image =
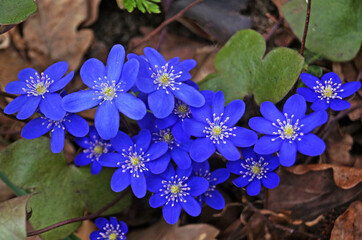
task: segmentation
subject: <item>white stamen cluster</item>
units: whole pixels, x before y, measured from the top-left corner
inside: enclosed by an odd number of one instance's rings
[[[47,124],[47,128],[54,128],[50,131],[52,132],[55,130],[53,129],[57,127],[62,129],[65,130],[65,128],[63,124],[66,121],[71,122],[71,120],[70,119],[66,119],[66,117],[70,114],[66,113],[66,115],[60,120],[52,120],[48,118],[43,116],[40,118],[45,119],[49,122],[43,122],[42,125],[43,125]]]
[[[231,132],[237,128],[235,127],[229,127],[224,124],[229,120],[229,116],[223,121],[221,121],[223,114],[223,112],[219,117],[218,115],[217,117],[215,113],[213,115],[213,119],[212,123],[207,117],[206,120],[209,125],[208,127],[207,125],[203,131],[210,140],[212,140],[214,144],[219,144],[221,140],[224,144],[226,143],[225,139],[230,137],[231,136],[237,136]]]
[[[112,240],[125,239],[125,233],[121,230],[120,225],[117,225],[116,229],[112,224],[106,224],[105,228],[104,226],[102,230],[99,234],[101,236],[96,239],[103,240]]]
[[[86,157],[91,159],[93,162],[94,158],[96,161],[99,161],[100,156],[103,154],[108,152],[111,145],[109,142],[100,140],[97,140],[95,136],[93,136],[93,141],[87,141],[84,143],[91,145],[89,148],[83,150],[83,152],[87,154],[87,156]]]
[[[98,97],[96,98],[101,99],[103,99],[102,103],[105,101],[112,101],[116,96],[117,98],[117,92],[121,92],[125,91],[121,88],[121,83],[117,83],[116,85],[116,81],[113,80],[111,81],[108,80],[107,76],[103,76],[104,80],[103,81],[101,77],[98,78],[98,81],[94,81],[95,85],[92,87],[95,91],[96,89],[95,93]]]
[[[249,177],[249,182],[253,181],[255,178],[259,179],[266,178],[266,174],[268,170],[268,167],[269,163],[265,161],[263,157],[259,156],[259,160],[254,160],[254,158],[252,157],[245,159],[245,162],[243,162],[242,161],[241,166],[247,170],[246,172],[240,171],[241,176],[244,178]]]
[[[181,101],[182,100],[178,100],[175,104],[175,107],[173,111],[175,115],[177,115],[182,121],[186,118],[190,118],[191,116],[191,112],[189,106]]]
[[[145,153],[141,147],[137,152],[136,144],[132,145],[134,146],[130,146],[128,150],[124,149],[123,150],[121,154],[126,158],[128,159],[122,163],[123,162],[118,162],[117,165],[121,165],[122,164],[121,168],[123,169],[122,173],[123,172],[129,171],[133,176],[138,178],[139,177],[139,173],[141,173],[144,171],[148,171],[148,169],[145,164],[146,163],[150,161],[150,157],[149,159],[150,154],[145,154]]]
[[[26,80],[27,86],[29,88],[24,88],[22,89],[26,94],[27,92],[27,96],[37,96],[41,95],[43,99],[44,98],[44,94],[48,92],[49,92],[48,88],[54,81],[55,80],[51,80],[48,76],[43,73],[42,72],[40,76],[39,75],[36,71],[35,76],[36,74],[36,78],[35,80],[32,76],[28,77],[30,78],[30,80]]]
[[[304,126],[303,124],[299,124],[299,119],[298,119],[293,123],[294,114],[289,119],[287,113],[284,114],[286,120],[282,121],[280,119],[276,119],[277,123],[272,122],[272,125],[278,128],[278,132],[273,132],[274,135],[279,135],[279,136],[271,140],[274,141],[280,137],[283,140],[288,139],[290,144],[291,142],[295,140],[301,141],[300,137],[304,135],[303,133],[298,131]]]
[[[186,203],[187,201],[183,198],[186,196],[190,195],[189,191],[191,187],[188,187],[187,183],[184,183],[189,179],[185,176],[181,178],[176,175],[171,177],[171,180],[167,181],[168,180],[162,180],[163,187],[164,188],[160,189],[161,195],[161,196],[166,198],[167,201],[165,205],[170,204],[171,202],[171,206],[172,206],[176,205],[174,204],[180,202]]]
[[[215,178],[211,179],[211,172],[209,172],[209,170],[202,171],[204,170],[200,169],[199,168],[199,172],[195,171],[194,174],[196,176],[205,178],[209,183],[209,187],[205,193],[204,192],[203,196],[212,198],[212,192],[216,189],[216,185],[212,184],[210,184],[218,179]]]
[[[176,79],[181,77],[182,71],[175,73],[175,69],[171,64],[170,68],[167,62],[160,70],[158,65],[155,65],[156,72],[153,72],[151,76],[154,79],[153,84],[158,85],[157,90],[161,88],[165,90],[166,90],[167,95],[169,93],[168,88],[169,88],[174,91],[180,89],[176,86],[182,84],[181,82],[177,82]],[[152,71],[153,71],[152,68],[148,68]]]
[[[158,132],[153,133],[154,137],[155,136],[153,139],[156,143],[159,142],[165,142],[167,143],[170,150],[172,150],[175,144],[178,148],[180,145],[180,144],[176,142],[176,141],[172,133],[170,128],[166,128],[168,129],[163,129]]]
[[[324,84],[320,83],[322,82],[316,81],[317,85],[313,87],[314,91],[318,94],[318,98],[322,99],[326,99],[326,102],[329,103],[331,99],[342,99],[342,97],[338,96],[338,93],[343,92],[343,89],[338,89],[340,88],[342,84],[334,83],[333,82],[331,77],[329,80],[324,81]]]

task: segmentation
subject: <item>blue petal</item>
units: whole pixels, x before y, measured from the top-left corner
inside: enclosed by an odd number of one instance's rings
[[[278,168],[280,164],[279,161],[279,157],[275,156],[266,161],[267,162],[269,163],[267,167],[268,169],[268,171],[272,171]]]
[[[33,115],[37,109],[42,98],[39,96],[29,96],[31,97],[27,97],[27,101],[24,103],[19,112],[17,115],[17,118],[22,120],[25,119],[26,119]]]
[[[151,131],[151,132],[155,132],[159,130],[156,127],[156,119],[151,112],[147,112],[145,116],[140,120],[137,121],[138,125],[139,125],[140,129],[147,129]]]
[[[68,67],[68,66],[67,62],[63,61],[55,63],[47,68],[44,72],[44,74],[48,76],[52,81],[53,79],[56,84],[57,80],[61,79],[67,71]]]
[[[298,119],[303,118],[306,112],[307,106],[305,99],[300,95],[296,94],[287,99],[287,100],[284,105],[283,109],[283,113],[288,115],[289,119],[292,115],[294,115],[294,119]]]
[[[184,131],[182,126],[182,122],[184,122],[180,120],[173,126],[171,130],[173,135],[176,140],[177,141],[181,143],[188,142],[189,138],[190,140],[191,135]]]
[[[125,222],[121,221],[119,221],[120,227],[121,225],[121,230],[126,234],[128,232],[128,228]]]
[[[179,168],[184,169],[188,169],[191,165],[191,159],[188,153],[185,151],[175,146],[171,152],[171,156],[172,158]]]
[[[169,153],[167,153],[162,156],[156,159],[149,162],[149,166],[150,170],[153,174],[160,174],[164,172],[167,168],[170,162],[171,157]]]
[[[188,105],[194,107],[202,107],[205,103],[205,99],[203,95],[197,90],[194,88],[186,84],[182,83],[176,87],[178,87],[178,90],[172,90],[172,91],[176,97]]]
[[[146,195],[147,189],[146,184],[146,180],[144,175],[143,172],[139,172],[139,178],[138,176],[134,177],[131,177],[131,187],[133,192],[137,198],[142,198]]]
[[[79,154],[75,157],[74,162],[77,166],[84,166],[88,165],[93,161],[91,161],[92,159],[86,156],[88,156],[89,155],[83,152]]]
[[[191,196],[195,197],[200,195],[206,192],[209,187],[209,183],[205,178],[201,177],[192,177],[187,181],[187,185],[190,189],[189,192]]]
[[[137,141],[136,139],[135,143],[138,150],[142,149],[142,151],[147,151],[149,149],[151,142],[151,134],[149,130],[143,129],[138,133]]]
[[[144,77],[138,77],[137,82],[136,80],[136,85],[139,90],[144,93],[151,93],[157,90],[157,85],[153,83],[153,79],[152,78]]]
[[[150,160],[154,160],[160,157],[165,154],[168,150],[168,144],[164,142],[158,142],[153,144],[152,144],[146,153],[146,154],[150,154],[149,155]]]
[[[99,140],[100,138],[100,137],[97,131],[96,130],[96,129],[94,125],[92,125],[91,127],[90,125],[89,132],[89,136],[90,140],[95,141],[95,140]]]
[[[181,211],[181,206],[179,203],[175,203],[172,207],[172,205],[173,204],[169,203],[165,205],[164,206],[162,210],[163,210],[163,214],[165,221],[169,224],[175,224],[179,219]]]
[[[316,156],[320,155],[324,152],[326,147],[324,141],[317,136],[313,134],[308,134],[303,136],[301,141],[297,141],[298,151],[303,154],[309,156]]]
[[[171,113],[168,117],[161,119],[156,119],[156,124],[159,129],[164,129],[169,127],[173,125],[177,122],[178,118],[175,114]]]
[[[28,99],[27,95],[21,95],[13,100],[5,107],[4,112],[4,113],[8,114],[12,114],[19,111],[28,100]]]
[[[246,148],[241,148],[241,151],[243,159],[254,158],[252,159],[257,159],[257,156],[252,147],[248,147]]]
[[[339,96],[343,98],[347,97],[353,94],[361,88],[361,82],[350,82],[343,84],[340,88],[338,95]]]
[[[245,161],[243,160],[239,160],[237,161],[228,161],[226,164],[227,169],[232,173],[235,174],[239,175],[242,173],[240,172],[244,172],[246,171],[244,167],[242,167],[242,164],[245,164]]]
[[[66,113],[64,109],[62,107],[62,99],[58,93],[48,93],[43,96],[43,98],[40,103],[39,106],[40,111],[47,117],[53,120],[62,120]]]
[[[261,189],[261,182],[260,180],[255,178],[247,187],[246,190],[248,195],[253,196],[255,196],[259,194]]]
[[[97,105],[101,103],[102,99],[99,99],[96,95],[95,90],[84,90],[86,91],[81,91],[73,93],[70,94],[65,96],[62,100],[62,105],[64,110],[68,112],[72,112],[73,113],[83,111],[92,108]]]
[[[139,62],[135,59],[131,59],[124,64],[122,75],[119,83],[117,84],[125,84],[122,89],[126,92],[132,88],[135,84],[137,79],[137,77],[139,70]]]
[[[222,121],[225,121],[227,117],[228,118],[229,118],[227,122],[226,123],[227,126],[231,127],[235,125],[240,119],[243,115],[245,111],[245,103],[241,100],[234,100],[227,105],[224,111],[224,114],[222,118]]]
[[[212,172],[211,173],[210,178],[210,182],[211,182],[215,185],[219,184],[226,181],[229,177],[230,175],[229,171],[225,168],[219,168]]]
[[[159,68],[160,67],[166,64],[166,61],[162,55],[156,50],[152,48],[148,47],[144,48],[144,54],[149,61],[151,65],[151,66],[154,70],[156,69],[155,66],[156,64]]]
[[[289,140],[284,140],[281,146],[279,154],[279,160],[281,165],[286,167],[290,167],[291,166],[295,163],[296,159],[297,149],[297,145],[293,140],[290,144]]]
[[[129,174],[128,172],[123,172],[123,170],[122,168],[118,168],[114,173],[111,179],[111,189],[115,192],[120,192],[126,188],[130,185]]]
[[[187,59],[182,61],[177,65],[180,67],[186,70],[187,71],[189,71],[193,69],[197,64],[197,62],[193,59]]]
[[[166,62],[170,65],[175,65],[179,63],[180,62],[180,58],[179,57],[175,57],[171,59]]]
[[[50,85],[49,90],[50,92],[54,92],[58,91],[62,89],[71,81],[74,76],[74,72],[72,71],[64,77],[58,80],[52,84]]]
[[[89,235],[90,240],[97,240],[101,238],[103,236],[100,235],[101,231],[100,231],[96,230],[98,231],[93,231],[90,235],[90,237]]]
[[[128,150],[130,146],[133,146],[133,142],[129,136],[123,132],[122,131],[118,131],[117,135],[113,138],[110,140],[113,147],[116,151],[121,152],[124,150],[122,149]]]
[[[232,161],[240,159],[241,155],[239,151],[231,141],[227,139],[224,139],[225,142],[221,142],[218,144],[216,144],[217,149],[227,160]]]
[[[317,85],[317,81],[320,82],[320,80],[316,77],[310,74],[306,73],[302,73],[300,76],[301,79],[304,84],[308,87],[312,89],[313,89],[313,87]]]
[[[260,111],[264,118],[265,118],[270,121],[274,122],[277,119],[283,120],[284,119],[284,115],[280,112],[272,102],[266,101],[268,102],[263,102],[260,107]]]
[[[30,81],[30,77],[34,77],[32,78],[37,79],[37,75],[39,75],[37,71],[35,69],[31,68],[26,68],[22,70],[18,73],[18,79],[21,81],[26,82],[26,80]]]
[[[251,178],[248,176],[242,176],[240,177],[239,177],[233,180],[233,183],[238,187],[244,187],[250,183],[249,179]]]
[[[94,161],[91,166],[91,173],[92,175],[96,175],[99,174],[102,168],[102,166],[96,161]]]
[[[195,140],[191,146],[190,151],[190,155],[193,160],[197,162],[202,162],[206,160],[215,152],[216,148],[215,146],[209,138],[199,138]]]
[[[205,104],[209,105],[210,106],[211,106],[215,95],[215,92],[214,92],[210,90],[203,90],[199,92],[204,96],[205,100]]]
[[[112,138],[116,136],[119,128],[119,119],[120,119],[118,110],[116,108],[115,104],[113,104],[109,101],[104,101],[98,108],[95,115],[95,126],[97,130],[97,131],[102,138],[107,140]]]
[[[342,82],[338,75],[337,74],[333,72],[329,72],[329,73],[324,74],[321,79],[321,82],[324,83],[325,81],[329,81],[331,79],[333,83],[337,84],[341,84]]]
[[[316,100],[311,106],[311,109],[315,111],[320,111],[325,110],[329,107],[329,103],[327,103],[325,99],[320,99]]]
[[[184,130],[184,131],[193,136],[198,137],[204,137],[207,135],[203,132],[207,126],[203,123],[196,121],[192,119],[184,119],[183,124],[182,122],[182,126]]]
[[[273,188],[277,187],[280,181],[280,180],[279,176],[275,173],[274,172],[270,172],[266,174],[266,178],[262,178],[262,182],[263,186],[269,189],[273,189]]]
[[[118,224],[119,226],[118,220],[114,217],[110,217],[110,225],[112,225],[114,229],[119,228],[119,227]]]
[[[212,111],[216,116],[219,116],[224,113],[225,103],[224,95],[222,91],[218,91],[215,95],[213,100]]]
[[[218,210],[222,210],[225,206],[225,201],[222,195],[219,191],[215,190],[211,192],[208,193],[212,195],[210,196],[205,196],[204,199],[205,203],[212,208]]]
[[[149,202],[150,206],[153,208],[157,208],[163,206],[166,202],[166,198],[163,196],[161,196],[161,193],[157,193],[155,194],[154,194],[150,197]]]
[[[276,152],[280,149],[282,142],[283,141],[279,138],[275,139],[276,137],[277,136],[263,136],[256,142],[254,147],[254,151],[259,154],[271,154]],[[275,140],[273,141],[274,138]]]
[[[149,191],[157,194],[160,190],[161,189],[163,188],[163,183],[162,185],[163,178],[159,175],[150,174],[150,176],[146,176],[147,186],[147,187]]]
[[[94,58],[87,60],[83,65],[80,70],[80,75],[84,84],[91,88],[96,87],[94,86],[98,85],[98,88],[102,82],[106,80],[104,78],[106,75],[106,69],[103,63],[97,59]]]
[[[54,127],[52,132],[51,135],[51,149],[53,153],[59,153],[63,150],[64,146],[65,134],[64,130],[60,127]]]
[[[24,88],[27,89],[27,83],[26,83],[22,81],[12,81],[14,82],[10,82],[6,85],[5,90],[7,93],[14,94],[23,94],[26,92],[22,89]]]
[[[305,98],[305,100],[309,102],[313,102],[317,100],[318,98],[318,94],[316,92],[309,88],[301,87],[297,89],[297,93]]]
[[[175,102],[173,94],[169,93],[168,94],[163,90],[157,90],[149,95],[148,98],[148,102],[150,109],[153,113],[156,118],[164,118],[168,116],[172,112],[174,108]]]
[[[96,225],[98,229],[103,230],[104,227],[109,224],[109,222],[106,218],[100,217],[96,219],[95,222]]]
[[[191,80],[188,80],[184,82],[185,84],[189,85],[197,90],[199,90],[199,87],[196,82],[195,82]]]
[[[306,116],[300,120],[300,126],[303,125],[301,128],[300,132],[304,133],[308,133],[312,131],[315,128],[326,123],[328,119],[328,115],[326,111],[317,111],[319,112],[314,112]]]
[[[191,166],[187,169],[182,169],[178,167],[176,169],[176,175],[181,178],[184,177],[185,177],[189,178],[192,173],[192,169],[193,170]]]
[[[115,153],[116,152],[112,153],[108,153],[102,154],[99,160],[99,164],[106,167],[121,167],[121,165],[125,160],[125,158],[119,153]]]
[[[72,135],[76,137],[84,137],[89,131],[89,126],[86,120],[85,120],[81,117],[75,114],[71,114],[66,117],[66,121],[64,121],[64,125],[67,131]]]
[[[202,174],[203,174],[207,171],[208,173],[210,170],[210,169],[208,161],[205,161],[200,163],[196,162],[192,162],[192,167],[194,172],[198,172]]]
[[[109,81],[114,81],[118,82],[120,78],[125,58],[125,51],[123,46],[119,44],[115,44],[111,49],[107,59],[107,64],[106,68],[107,76]]]
[[[23,138],[30,139],[38,138],[39,137],[50,131],[51,130],[50,126],[48,129],[48,120],[40,117],[38,118],[36,118],[28,122],[23,128],[21,134]]]
[[[212,121],[213,117],[212,114],[212,110],[210,106],[211,105],[205,104],[203,107],[197,108],[190,107],[191,112],[192,114],[192,118],[197,121],[205,124],[208,125],[207,119],[211,121]]]
[[[116,98],[115,96],[114,101],[119,111],[128,117],[135,120],[141,120],[146,114],[147,110],[145,105],[142,100],[141,100],[134,96],[128,93],[118,93]]]
[[[183,202],[180,202],[181,205],[184,210],[191,216],[195,217],[200,215],[201,211],[201,207],[200,205],[193,197],[189,196],[184,196],[186,197],[182,197],[187,201]]]
[[[347,101],[340,99],[332,99],[334,100],[330,100],[330,108],[335,111],[340,111],[345,110],[351,107],[351,104]]]
[[[258,139],[258,138],[257,134],[253,131],[242,127],[238,127],[237,125],[236,129],[235,129],[231,132],[237,136],[232,135],[230,138],[229,138],[234,145],[238,147],[248,147],[254,145]]]

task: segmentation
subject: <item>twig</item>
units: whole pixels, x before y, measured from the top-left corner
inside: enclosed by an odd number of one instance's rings
[[[70,219],[66,220],[60,222],[49,226],[39,230],[28,232],[27,237],[38,235],[43,233],[54,229],[71,223],[78,222],[95,218],[97,217],[108,209],[114,205],[126,195],[129,191],[129,189],[128,189],[126,190],[125,190],[121,193],[113,200],[106,205],[106,206],[101,209],[97,211],[92,214],[86,216],[75,218]]]
[[[18,95],[10,94],[1,90],[0,91],[0,95],[6,97],[12,98],[16,98],[17,96]]]
[[[175,15],[172,17],[166,20],[154,30],[149,34],[141,41],[130,49],[130,51],[132,51],[140,46],[149,40],[154,36],[166,26],[172,22],[183,16],[183,14],[193,7],[199,3],[203,1],[204,0],[198,0],[194,2],[193,2],[187,6]]]
[[[272,36],[282,23],[284,19],[282,18],[280,18],[273,26],[270,30],[265,37],[265,41],[269,41],[267,40]]]

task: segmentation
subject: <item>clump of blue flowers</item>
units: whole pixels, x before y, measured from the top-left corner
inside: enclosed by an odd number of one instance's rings
[[[101,217],[95,220],[96,225],[99,230],[92,232],[90,236],[90,240],[126,240],[126,235],[128,231],[128,228],[125,222],[121,221],[119,221],[114,217],[110,217],[109,221],[105,218]]]

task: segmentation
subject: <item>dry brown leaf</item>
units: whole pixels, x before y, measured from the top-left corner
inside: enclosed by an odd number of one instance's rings
[[[87,221],[83,221],[81,226],[80,227],[76,232],[75,235],[81,239],[82,240],[89,240],[89,237],[92,232],[97,230],[97,228],[95,224],[91,221],[89,220],[85,220]]]
[[[326,140],[326,146],[327,144],[326,153],[328,161],[328,162],[337,165],[349,166],[353,166],[355,160],[354,156],[351,155],[350,151],[352,147],[354,140],[350,134],[344,133],[342,134],[338,126],[336,125],[329,136]]]
[[[362,202],[360,201],[354,201],[345,212],[336,219],[333,229],[331,233],[331,240],[356,240],[361,239],[362,233]]]
[[[88,16],[87,20],[84,22],[83,22],[82,26],[87,27],[94,23],[98,18],[99,11],[99,5],[101,1],[102,0],[88,0],[87,2]]]
[[[283,15],[282,10],[282,6],[287,2],[289,1],[287,0],[272,0],[273,4],[278,8],[279,16],[280,17],[284,16]]]
[[[362,108],[359,108],[349,113],[348,116],[349,117],[351,121],[355,121],[359,120],[362,121]],[[351,104],[351,108],[352,108],[362,103],[361,102],[360,100],[352,100],[348,102],[352,103]]]
[[[320,171],[325,170],[331,168],[333,169],[333,177],[335,184],[343,189],[349,189],[354,187],[362,181],[362,169],[357,169],[352,167],[348,167],[328,164],[311,164],[309,165],[299,165],[288,168],[287,169],[288,171],[299,175],[304,174],[310,171]]]
[[[27,20],[24,24],[23,30],[25,43],[28,47],[28,55],[35,66],[43,69],[50,65],[53,61],[67,61],[71,70],[76,70],[79,66],[84,54],[92,42],[93,36],[93,30],[85,29],[78,30],[79,25],[87,19],[87,0],[65,0],[61,1],[45,0],[40,0],[38,3],[38,12]]]

